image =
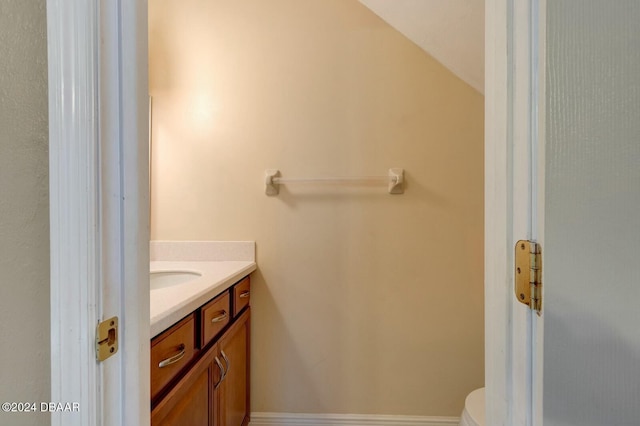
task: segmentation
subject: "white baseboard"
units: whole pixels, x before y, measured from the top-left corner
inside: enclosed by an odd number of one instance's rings
[[[458,426],[460,418],[456,417],[406,416],[400,415],[373,415],[351,414],[319,414],[256,412],[251,414],[251,420],[248,426]]]

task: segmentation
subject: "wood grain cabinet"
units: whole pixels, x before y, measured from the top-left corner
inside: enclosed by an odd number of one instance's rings
[[[216,297],[201,308],[201,315],[202,345],[205,346],[215,339],[216,336],[230,324],[232,318],[231,315],[230,296],[228,291],[223,294]]]
[[[235,285],[232,290],[233,297],[234,303],[233,312],[233,316],[236,317],[245,307],[249,305],[250,299],[250,281],[248,276]]]
[[[151,345],[151,395],[152,399],[157,397],[162,389],[183,371],[185,370],[191,361],[195,358],[197,353],[195,328],[196,326],[195,315],[192,313],[182,320],[152,340]]]
[[[249,418],[249,359],[250,311],[246,310],[236,321],[234,326],[224,335],[219,344],[220,355],[225,364],[225,369],[223,377],[218,386],[217,393],[219,407],[218,411],[218,425],[231,426],[242,426],[248,424]]]
[[[249,276],[231,287],[152,340],[151,373],[152,398],[151,403],[151,426],[246,426],[249,421],[249,410],[250,308],[247,296],[241,299],[242,307],[235,303],[237,296],[248,293]],[[162,361],[171,360],[181,358],[165,367],[159,367]],[[193,336],[190,344],[184,343],[185,336]],[[181,356],[184,346],[192,351]]]
[[[212,363],[212,352],[203,357],[179,379],[177,383],[171,387],[167,393],[151,411],[151,424],[155,426],[213,426],[215,413],[212,403],[214,396],[214,391],[212,384],[219,380],[220,376]]]

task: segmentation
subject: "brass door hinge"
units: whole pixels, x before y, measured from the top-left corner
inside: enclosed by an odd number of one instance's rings
[[[542,257],[540,244],[531,241],[523,240],[519,240],[515,247],[515,294],[518,301],[529,306],[533,310],[535,310],[540,316],[542,305]]]
[[[118,349],[118,317],[113,317],[98,324],[96,332],[96,357],[98,361],[104,361],[116,353]]]

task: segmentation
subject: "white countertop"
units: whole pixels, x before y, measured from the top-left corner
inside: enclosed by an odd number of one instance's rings
[[[182,284],[150,291],[150,315],[151,337],[154,337],[234,284],[247,275],[256,270],[256,263],[252,261],[198,261],[194,262],[180,261],[151,261],[150,266],[150,272],[179,270],[199,272],[202,276]]]
[[[198,272],[201,276],[184,283],[150,291],[150,324],[151,338],[156,336],[252,272],[256,270],[254,242],[176,242],[151,241],[150,272],[169,271],[189,271]]]

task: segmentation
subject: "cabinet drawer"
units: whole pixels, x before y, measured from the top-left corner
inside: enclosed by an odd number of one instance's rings
[[[217,334],[229,324],[231,315],[230,312],[230,299],[229,292],[227,291],[202,307],[202,347],[206,346]]]
[[[244,307],[248,306],[250,301],[250,280],[249,276],[247,276],[233,287],[234,307],[234,312],[233,314],[235,318],[244,308]]]
[[[195,315],[192,314],[187,317],[151,341],[151,395],[152,399],[156,397],[161,390],[166,385],[189,364],[196,354],[195,335]]]

